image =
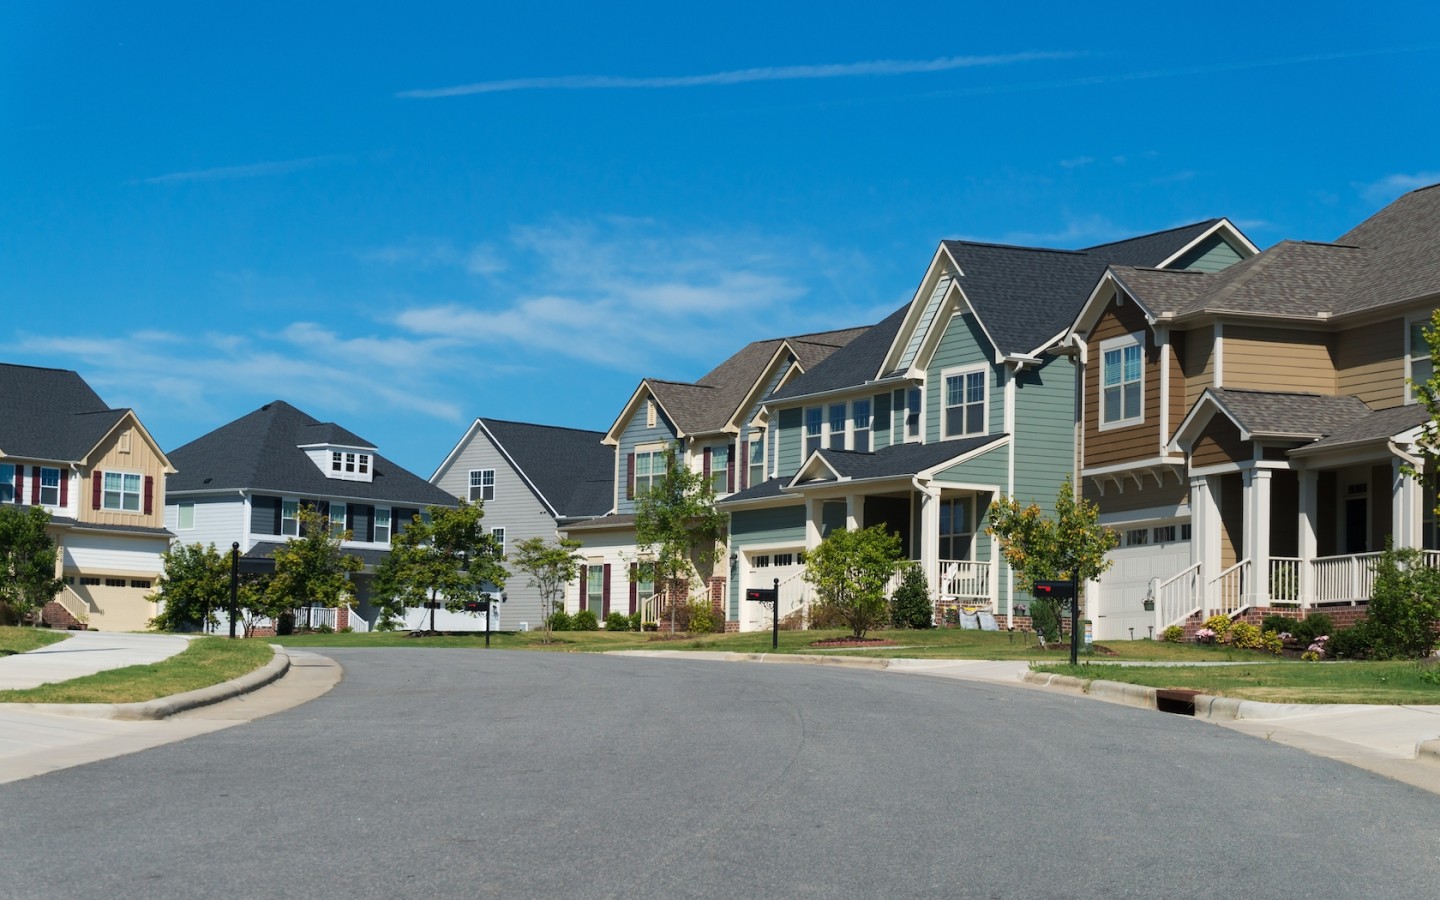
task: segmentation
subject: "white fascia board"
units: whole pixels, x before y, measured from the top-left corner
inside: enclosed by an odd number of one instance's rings
[[[912,380],[906,376],[899,375],[886,378],[880,378],[855,384],[802,395],[794,395],[776,400],[768,400],[762,405],[762,409],[769,410],[804,402],[811,402],[846,395],[864,395],[878,388],[901,384]]]
[[[529,478],[524,469],[508,450],[493,434],[484,424],[477,419],[481,429],[496,449],[540,501],[552,518],[559,518],[559,513],[533,481]]]
[[[739,417],[754,404],[758,404],[764,398],[757,396],[769,379],[770,374],[778,362],[782,361],[786,352],[795,357],[793,368],[803,374],[805,368],[800,364],[798,355],[789,344],[788,339],[783,339],[770,359],[757,376],[755,380],[721,430],[730,433],[737,433],[742,425]]]
[[[1251,256],[1259,254],[1258,248],[1226,218],[1221,218],[1209,228],[1160,263],[1156,268],[1165,268],[1212,236],[1221,233],[1233,239],[1250,252]]]
[[[998,344],[985,326],[985,323],[968,299],[957,277],[953,282],[932,322],[931,332],[924,337],[910,368],[904,375],[911,378],[923,378],[933,358],[943,333],[948,328],[950,323],[961,311],[958,306],[947,314],[946,309],[952,302],[952,296],[958,295],[959,301],[973,316],[986,340],[990,343],[993,361],[997,364],[1003,363],[1003,354]],[[936,327],[943,322],[943,327]]]
[[[431,484],[438,484],[438,481],[458,457],[463,450],[467,446],[481,426],[481,420],[477,417],[443,460],[428,480]]]
[[[1126,473],[1132,470],[1153,468],[1159,466],[1179,466],[1184,465],[1185,460],[1183,456],[1177,455],[1163,455],[1154,457],[1134,460],[1103,466],[1085,468],[1080,471],[1081,477],[1102,477],[1108,475]]]
[[[918,318],[923,315],[925,305],[929,298],[929,293],[925,289],[933,277],[937,277],[937,267],[948,261],[958,277],[964,274],[941,241],[916,289],[905,317],[882,361],[880,369],[874,374],[877,379],[886,372],[892,371],[898,364],[909,341],[909,337],[918,326]]]
[[[1214,394],[1212,388],[1207,388],[1182,421],[1168,447],[1177,450],[1186,439],[1192,442],[1198,436],[1198,432],[1219,412],[1231,421],[1240,431],[1242,440],[1250,440],[1254,437],[1225,407]],[[1209,415],[1205,414],[1205,409],[1209,409]]]
[[[602,444],[614,446],[618,445],[620,435],[624,432],[623,423],[628,422],[644,395],[648,393],[653,396],[653,391],[650,390],[647,379],[642,379],[602,440]]]
[[[1011,445],[1012,438],[1009,434],[1000,436],[994,441],[948,459],[915,473],[914,478],[933,480],[938,472],[944,469],[970,461],[986,453]]]
[[[792,478],[781,490],[794,487],[799,483],[799,479],[817,463],[822,466],[838,481],[848,481],[848,478],[843,478],[820,454],[820,450],[812,451],[810,455],[798,469]]]

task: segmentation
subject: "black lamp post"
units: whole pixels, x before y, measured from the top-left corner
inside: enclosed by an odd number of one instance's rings
[[[236,621],[238,617],[238,572],[239,542],[232,542],[232,549],[230,591],[229,628],[229,637],[233,640],[236,636]]]

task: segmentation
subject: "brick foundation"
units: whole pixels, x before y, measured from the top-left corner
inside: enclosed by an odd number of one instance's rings
[[[74,617],[63,605],[56,601],[50,601],[42,608],[41,615],[42,623],[52,628],[71,630],[86,630],[87,626]]]
[[[1311,614],[1324,614],[1332,620],[1337,631],[1352,627],[1367,617],[1367,604],[1362,602],[1354,605],[1313,606],[1303,611],[1294,606],[1278,607],[1257,607],[1248,609],[1235,619],[1261,628],[1264,617],[1270,615],[1283,615],[1299,619]],[[1204,619],[1200,614],[1190,616],[1184,624],[1184,640],[1189,641],[1194,640],[1195,633],[1202,627]]]

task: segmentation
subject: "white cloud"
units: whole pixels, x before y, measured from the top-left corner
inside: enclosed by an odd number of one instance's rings
[[[137,183],[150,184],[169,184],[199,181],[228,180],[285,174],[322,165],[334,161],[335,157],[313,157],[284,161],[265,162],[245,165],[176,172],[140,179]]]
[[[1404,193],[1440,182],[1440,171],[1429,171],[1410,174],[1399,173],[1390,175],[1369,184],[1357,185],[1363,198],[1370,203],[1378,205],[1388,203]]]
[[[1063,168],[1078,168],[1090,165],[1096,161],[1094,157],[1090,156],[1082,156],[1070,159],[1062,160],[1058,164]]]
[[[694,75],[647,77],[595,75],[558,76],[502,79],[431,89],[417,89],[398,92],[395,96],[412,99],[424,99],[527,90],[660,89],[792,80],[806,80],[869,76],[892,76],[1070,58],[1078,54],[1071,52],[1036,51],[1010,54],[950,57],[925,60],[876,60],[850,63],[761,67]]]

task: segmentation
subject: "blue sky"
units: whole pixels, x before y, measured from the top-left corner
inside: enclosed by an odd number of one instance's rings
[[[1076,248],[1216,216],[1229,216],[1262,248],[1284,238],[1331,240],[1408,188],[1440,181],[1440,8],[1433,4],[1271,3],[1201,10],[1182,4],[1047,5],[938,3],[518,4],[31,3],[0,7],[0,311],[8,325],[3,361],[77,369],[112,406],[133,406],[167,450],[277,398],[357,431],[402,465],[428,477],[476,414],[605,430],[642,376],[692,380],[749,340],[872,322],[907,300],[943,237]]]

